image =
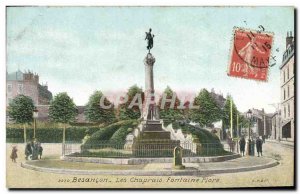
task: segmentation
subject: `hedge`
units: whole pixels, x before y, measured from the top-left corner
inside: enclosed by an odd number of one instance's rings
[[[36,137],[40,142],[45,143],[62,143],[63,129],[61,128],[37,128],[36,131]],[[66,141],[79,142],[77,143],[81,142],[84,137],[87,133],[92,134],[100,129],[98,128],[100,127],[70,127],[66,129]],[[24,132],[23,128],[7,128],[6,131],[6,141],[9,143],[23,143],[24,141]],[[27,140],[31,140],[33,137],[33,127],[32,129],[31,127],[26,129],[27,136]]]
[[[182,132],[184,133],[188,133],[192,134],[192,135],[197,137],[200,141],[200,143],[204,143],[202,144],[209,143],[214,144],[214,146],[221,147],[222,145],[218,137],[214,134],[204,129],[187,124],[183,125],[181,125]]]
[[[121,127],[114,133],[110,139],[111,141],[120,142],[124,142],[124,139],[125,141],[127,135],[134,130],[131,128],[125,127],[123,126]]]
[[[130,128],[134,128],[138,125],[138,121],[136,120],[123,120],[125,121],[120,121],[112,124],[103,128],[96,132],[87,140],[83,146],[83,148],[97,148],[102,146],[98,144],[102,141],[103,142],[111,141],[112,143],[113,141],[124,142],[127,134],[129,133],[127,130]],[[126,130],[127,132],[123,132]],[[121,130],[118,132],[116,131]]]

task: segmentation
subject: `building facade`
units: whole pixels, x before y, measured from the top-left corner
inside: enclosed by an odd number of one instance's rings
[[[18,95],[23,94],[23,95],[31,97],[35,105],[36,106],[43,105],[47,105],[49,104],[51,99],[52,99],[52,93],[48,90],[48,86],[46,85],[41,85],[39,82],[39,75],[33,73],[29,71],[24,73],[19,70],[18,71],[8,74],[7,72],[6,83],[6,105],[9,106],[9,103]]]
[[[280,77],[281,89],[281,117],[280,138],[281,140],[294,141],[294,132],[295,128],[294,123],[294,86],[295,88],[294,81],[294,64],[295,66],[294,59],[294,39],[292,35],[292,32],[291,32],[287,34],[286,41],[286,49],[283,55],[282,65],[280,67],[280,71],[281,79]]]
[[[251,109],[252,113],[252,119],[251,134],[254,136],[263,136],[263,134],[266,138],[270,138],[271,137],[272,129],[272,114],[269,114],[264,111],[264,109],[258,110],[260,109],[253,109],[255,108]],[[246,117],[246,113],[243,113],[244,117]]]
[[[214,89],[215,88],[212,88],[210,94],[214,100],[215,100],[217,104],[221,109],[224,108],[226,100],[223,96],[224,95],[220,92],[221,93],[216,93]]]
[[[272,116],[271,118],[272,120],[272,126],[271,137],[269,137],[273,140],[275,140],[279,141],[282,137],[281,138],[280,127],[280,113],[281,115],[280,111],[276,111]]]

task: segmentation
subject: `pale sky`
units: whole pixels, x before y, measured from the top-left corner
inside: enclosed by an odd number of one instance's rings
[[[268,104],[280,102],[280,67],[284,50],[287,31],[294,31],[294,11],[292,7],[8,7],[7,12],[7,69],[9,73],[15,71],[19,68],[22,72],[29,69],[39,74],[41,82],[48,83],[49,89],[54,95],[60,92],[67,92],[74,100],[77,105],[82,105],[86,104],[90,95],[96,90],[100,90],[105,93],[125,91],[134,84],[144,88],[144,67],[143,60],[147,52],[146,48],[145,33],[151,26],[154,36],[154,47],[152,53],[156,59],[154,67],[154,83],[156,91],[163,91],[168,85],[175,91],[199,92],[203,88],[210,90],[214,88],[216,92],[230,93],[240,111],[245,111],[251,108],[264,108],[269,112],[273,112],[274,108]],[[266,31],[274,32],[273,54],[277,61],[276,65],[270,68],[268,82],[260,82],[227,76],[227,69],[229,62],[233,26],[256,29],[259,25],[263,25]],[[275,52],[278,47],[279,52]]]

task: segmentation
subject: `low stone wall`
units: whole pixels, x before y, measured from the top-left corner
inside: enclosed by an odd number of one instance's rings
[[[182,170],[167,169],[159,170],[90,170],[74,169],[54,168],[40,167],[33,164],[29,164],[26,162],[21,163],[21,167],[32,170],[43,172],[54,173],[65,174],[72,175],[70,174],[85,175],[123,175],[130,176],[128,175],[143,176],[198,176],[210,174],[229,173],[242,172],[258,170],[274,167],[280,163],[276,160],[270,159],[269,163],[264,164],[244,166],[245,167],[239,166],[235,168],[227,168],[225,164],[225,166],[221,168],[210,168],[200,169],[190,168]]]
[[[166,158],[103,158],[83,157],[77,157],[65,156],[61,158],[61,159],[65,161],[74,162],[98,163],[103,164],[107,164],[136,165],[140,164],[157,163],[170,163],[174,162],[172,157]],[[239,158],[241,156],[238,154],[234,154],[230,155],[221,156],[207,157],[184,157],[183,160],[184,163],[193,163],[220,162],[233,159]]]

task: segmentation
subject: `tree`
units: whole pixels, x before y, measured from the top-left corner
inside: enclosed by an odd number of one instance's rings
[[[230,102],[232,98],[229,94],[226,98],[225,104],[224,106],[222,118],[223,128],[223,136],[225,136],[225,129],[229,129],[231,124],[230,112],[231,106],[231,102]],[[232,101],[232,107],[233,125],[233,129],[236,129],[237,127],[237,114],[239,114],[239,113],[235,104],[233,100]]]
[[[128,98],[127,102],[125,102],[119,105],[119,119],[122,120],[135,119],[139,119],[141,116],[141,110],[139,106],[137,105],[135,105],[131,108],[129,108],[130,103],[132,103],[133,99],[135,102],[134,98],[137,94],[142,96],[142,89],[137,86],[138,85],[132,85],[128,90],[127,94],[126,94]]]
[[[168,85],[167,87],[164,91],[163,95],[166,95],[161,97],[158,104],[160,109],[160,118],[167,122],[168,123],[183,118],[183,110],[178,109],[178,108],[180,105],[180,101],[178,98],[176,93],[172,91],[172,90]],[[175,99],[174,105],[172,105],[172,102],[170,102],[166,101],[163,105],[162,102],[163,97],[168,100]],[[162,106],[164,107],[161,107]]]
[[[63,155],[64,155],[65,135],[66,128],[66,124],[70,122],[75,120],[75,116],[77,115],[77,108],[73,101],[68,95],[68,94],[64,92],[56,95],[52,101],[50,102],[49,113],[50,120],[58,123],[62,123],[63,125]]]
[[[239,130],[243,129],[247,131],[248,131],[249,125],[249,119],[245,118],[245,116],[239,113]],[[242,135],[241,132],[240,135]]]
[[[110,123],[114,121],[115,120],[114,107],[112,103],[105,97],[101,91],[95,91],[90,97],[84,113],[86,117],[90,122],[105,123]],[[100,102],[103,104],[99,104],[101,99],[104,101]],[[111,108],[105,108],[106,106]],[[105,107],[101,106],[104,105]]]
[[[17,97],[13,99],[11,103],[9,103],[8,113],[10,118],[17,123],[22,124],[23,124],[24,132],[24,143],[26,143],[26,124],[27,124],[33,121],[33,116],[34,104],[33,100],[29,97],[24,95],[18,95]]]
[[[199,106],[199,109],[195,109],[191,110],[191,117],[192,121],[199,123],[200,126],[204,126],[209,125],[221,119],[222,117],[222,112],[221,110],[214,99],[206,89],[202,89],[198,95],[199,96],[195,97],[194,102],[193,102],[195,106]]]

